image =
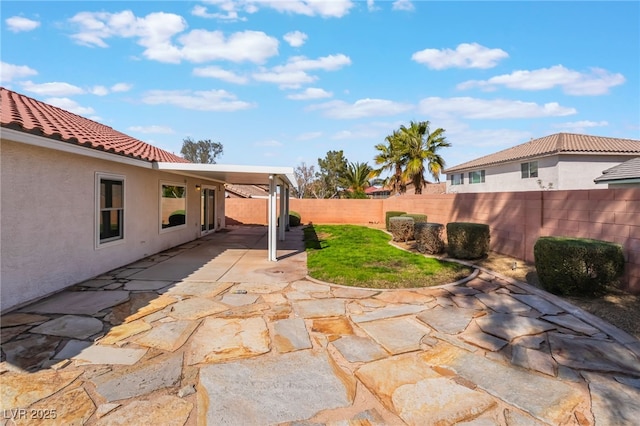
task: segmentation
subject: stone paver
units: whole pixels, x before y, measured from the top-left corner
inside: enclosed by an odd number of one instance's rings
[[[85,282],[1,317],[2,357],[0,364],[1,409],[56,409],[59,424],[163,424],[191,426],[197,424],[280,424],[289,426],[394,425],[453,424],[483,426],[633,424],[640,415],[640,341],[610,325],[545,292],[486,271],[465,283],[425,289],[381,290],[336,286],[306,278],[306,257],[299,228],[289,231],[286,242],[279,242],[278,263],[266,262],[266,229],[258,227],[237,227],[228,232],[216,233]]]

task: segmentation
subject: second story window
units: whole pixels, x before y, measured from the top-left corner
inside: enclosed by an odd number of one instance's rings
[[[460,185],[464,184],[464,174],[462,173],[458,174],[452,174],[451,177],[451,185]]]
[[[485,181],[485,170],[481,170],[479,171],[475,171],[469,172],[469,182],[470,184],[479,183],[484,183]]]
[[[522,179],[529,178],[538,177],[538,164],[537,160],[532,162],[522,163],[521,166],[521,177]]]

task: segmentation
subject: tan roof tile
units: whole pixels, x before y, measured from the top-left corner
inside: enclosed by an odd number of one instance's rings
[[[444,173],[451,173],[509,162],[558,154],[583,153],[587,154],[596,153],[605,155],[622,154],[640,154],[640,140],[625,139],[566,133],[558,133],[530,141],[447,169]]]
[[[0,122],[1,126],[52,139],[146,161],[169,162],[189,162],[183,158],[117,131],[110,127],[7,89],[0,86]]]

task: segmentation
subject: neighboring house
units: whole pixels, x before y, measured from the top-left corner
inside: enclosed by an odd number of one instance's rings
[[[0,88],[0,210],[0,278],[1,290],[0,309],[4,311],[59,291],[69,286],[225,227],[224,183],[269,184],[269,260],[276,260],[276,239],[284,239],[284,227],[275,230],[277,186],[281,186],[280,213],[288,212],[288,191],[294,180],[292,168],[207,165],[190,163],[180,157],[124,134],[104,125],[4,88]]]
[[[595,189],[602,187],[593,182],[604,170],[640,155],[640,140],[624,139],[565,133],[559,133],[530,141],[447,169],[447,193],[490,192],[557,190]]]
[[[240,185],[226,184],[225,186],[226,198],[260,198],[264,199],[268,198],[269,192],[268,185]]]
[[[365,194],[369,197],[367,198],[378,199],[382,199],[387,198],[389,197],[391,193],[391,189],[390,188],[375,186],[370,186],[365,189]]]
[[[636,157],[623,163],[603,171],[603,174],[594,180],[596,184],[607,184],[609,188],[619,188],[640,187],[640,157]]]

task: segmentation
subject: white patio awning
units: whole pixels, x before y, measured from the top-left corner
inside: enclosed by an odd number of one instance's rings
[[[269,185],[268,213],[268,234],[269,238],[268,251],[268,258],[272,261],[277,261],[277,240],[285,240],[285,230],[288,226],[288,212],[290,188],[294,186],[295,179],[293,167],[281,167],[211,164],[183,163],[155,162],[152,167],[155,169],[192,177],[232,184],[253,185]],[[277,204],[277,186],[280,186],[280,221],[283,225],[278,231]]]

